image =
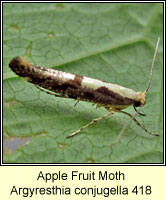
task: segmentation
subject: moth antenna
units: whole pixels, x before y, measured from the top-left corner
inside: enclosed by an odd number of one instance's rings
[[[154,66],[154,61],[155,63],[157,53],[160,40],[160,37],[158,37],[158,38],[155,49],[154,55],[152,60],[151,71],[150,72],[149,79],[146,90],[145,89],[144,93],[147,93],[150,87],[151,83],[152,77]]]

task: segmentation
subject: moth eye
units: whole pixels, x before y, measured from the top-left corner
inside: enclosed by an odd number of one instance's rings
[[[136,107],[140,107],[141,105],[141,103],[139,102],[135,102],[134,105]]]

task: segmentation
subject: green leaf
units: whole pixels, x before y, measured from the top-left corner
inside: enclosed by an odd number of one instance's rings
[[[9,163],[88,163],[92,162],[97,163],[159,163],[163,162],[163,126],[162,128],[163,112],[163,79],[162,47],[163,37],[163,3],[157,3],[78,3],[3,3],[3,17],[4,21],[3,28],[3,52],[4,58],[3,67],[3,90],[4,104],[3,108],[4,142],[4,162]],[[94,119],[107,113],[104,108],[96,108],[90,103],[80,101],[75,108],[74,106],[75,102],[70,99],[58,98],[39,91],[34,85],[29,83],[17,76],[9,69],[8,64],[13,57],[23,55],[32,63],[41,66],[49,67],[60,70],[94,78],[109,82],[114,83],[139,91],[144,91],[148,82],[150,69],[156,43],[158,37],[161,37],[159,48],[155,65],[151,87],[147,95],[147,103],[141,111],[148,115],[145,117],[138,116],[137,118],[140,123],[150,131],[159,133],[160,137],[150,136],[148,134],[127,117],[120,113],[116,113],[112,116],[99,122],[84,130],[77,136],[67,140],[66,136],[70,134]],[[117,137],[124,126],[130,120],[130,124],[124,132],[119,141],[115,143]],[[135,113],[132,107],[125,110],[133,115]]]

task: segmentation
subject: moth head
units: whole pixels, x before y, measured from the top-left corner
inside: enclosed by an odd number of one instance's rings
[[[142,92],[144,93],[141,92],[137,92],[137,94],[135,100],[134,106],[136,107],[140,107],[144,105],[145,105],[146,101],[146,93]]]

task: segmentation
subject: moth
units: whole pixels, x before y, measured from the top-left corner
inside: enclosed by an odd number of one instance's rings
[[[68,98],[74,99],[78,101],[83,101],[90,102],[97,105],[97,107],[104,107],[108,112],[107,114],[98,118],[94,119],[89,123],[78,130],[66,137],[69,138],[76,135],[86,128],[94,123],[103,119],[111,115],[115,112],[123,113],[128,116],[139,126],[146,132],[150,134],[155,136],[159,136],[159,134],[151,132],[142,126],[135,118],[137,114],[145,116],[140,111],[141,108],[138,110],[135,108],[144,106],[146,102],[146,95],[150,87],[154,65],[159,44],[160,38],[158,38],[154,54],[152,61],[151,69],[148,83],[147,87],[144,92],[137,92],[129,88],[124,87],[116,84],[110,83],[95,79],[87,77],[65,72],[53,69],[37,66],[30,63],[24,58],[19,56],[14,58],[10,61],[9,66],[13,72],[15,72],[18,76],[22,77],[29,82],[34,84],[36,87],[42,91],[57,97]],[[128,107],[133,106],[136,112],[134,116],[124,111],[124,109]]]

